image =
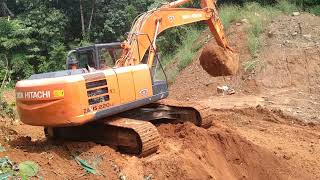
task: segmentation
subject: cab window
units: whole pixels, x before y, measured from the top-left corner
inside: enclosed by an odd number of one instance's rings
[[[79,58],[78,56],[79,62],[79,67],[82,68],[86,68],[88,64],[90,67],[94,67],[95,69],[96,65],[94,59],[93,51],[92,50],[88,50],[88,51],[79,52]]]
[[[100,48],[99,51],[99,60],[100,68],[113,67],[115,64],[117,60],[120,56],[121,52],[121,49],[111,48]]]

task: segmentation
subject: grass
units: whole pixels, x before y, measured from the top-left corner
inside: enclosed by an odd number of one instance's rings
[[[254,72],[258,67],[262,67],[264,63],[259,60],[257,56],[261,47],[262,42],[261,35],[264,31],[266,26],[274,17],[278,15],[282,12],[286,13],[290,13],[296,10],[296,6],[291,4],[286,1],[281,1],[280,3],[274,6],[263,6],[258,3],[246,3],[241,7],[232,5],[230,6],[222,6],[220,12],[220,16],[225,27],[228,28],[232,22],[236,21],[240,21],[244,19],[247,21],[249,26],[247,30],[248,37],[247,38],[247,42],[251,55],[251,59],[242,64],[246,72]]]
[[[201,33],[201,31],[194,28],[188,32],[187,36],[183,42],[182,46],[178,49],[177,54],[178,57],[180,57],[180,60],[178,64],[178,70],[180,71],[189,65],[192,61],[196,52],[202,47],[202,44],[200,43],[195,44],[196,39],[197,40]]]
[[[220,17],[223,25],[225,29],[228,29],[231,23],[240,19],[240,17],[241,7],[236,5],[223,5],[220,9]]]
[[[252,57],[256,57],[257,53],[258,55],[258,50],[260,49],[261,45],[261,41],[259,36],[255,36],[253,33],[249,33],[248,36],[248,45],[250,52],[252,56]]]
[[[257,68],[257,64],[259,64],[259,61],[254,59],[254,60],[247,61],[243,63],[244,70],[247,72],[252,72]]]
[[[276,10],[272,7],[268,6],[261,6],[260,4],[256,3],[246,3],[243,7],[235,6],[234,5],[222,6],[220,12],[220,16],[225,27],[228,28],[232,22],[237,21],[244,19],[249,22],[248,35],[248,45],[252,56],[255,56],[258,52],[261,43],[260,36],[269,20],[276,14]]]
[[[281,0],[276,4],[275,8],[276,8],[282,12],[286,14],[290,14],[295,11],[298,11],[298,7],[294,4],[289,2],[290,1],[285,0]]]
[[[318,15],[316,16],[320,16],[320,5],[315,5],[317,6],[310,7],[308,11],[313,14]]]
[[[248,37],[247,38],[247,42],[252,58],[243,64],[245,71],[249,72],[253,72],[259,65],[264,63],[257,59],[257,55],[261,46],[261,34],[263,33],[266,26],[271,20],[275,16],[281,12],[275,7],[269,6],[263,6],[258,3],[245,3],[242,7],[231,5],[226,6],[222,6],[220,10],[220,16],[225,27],[228,28],[232,22],[236,21],[240,21],[244,19],[247,21],[249,26],[247,30]]]
[[[185,36],[181,46],[176,50],[172,53],[166,54],[162,57],[163,66],[164,66],[168,81],[170,82],[174,82],[174,80],[177,74],[191,63],[197,51],[201,48],[203,44],[199,43],[194,44],[196,43],[195,42],[199,37],[202,31],[203,30],[199,30],[196,28],[190,28]]]
[[[256,71],[260,71],[264,69],[266,65],[265,62],[260,60],[256,58],[252,58],[254,59],[251,59],[242,63],[243,69],[244,67],[245,72],[251,73],[255,73]]]

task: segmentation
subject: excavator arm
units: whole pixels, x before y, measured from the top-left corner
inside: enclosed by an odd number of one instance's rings
[[[156,44],[155,44],[157,36],[166,29],[183,25],[201,21],[206,21],[217,43],[221,47],[226,50],[231,50],[225,37],[223,27],[217,11],[215,1],[213,0],[201,0],[201,9],[189,8],[177,8],[177,7],[186,3],[191,0],[177,0],[179,1],[172,2],[147,12],[138,17],[132,27],[127,40],[122,43],[123,52],[121,58],[117,61],[116,66],[120,67],[123,66],[128,66],[140,64],[146,52],[150,47],[150,51],[147,63],[151,69],[156,51]]]

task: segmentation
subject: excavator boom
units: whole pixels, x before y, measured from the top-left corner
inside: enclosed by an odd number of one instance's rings
[[[177,0],[179,1],[172,2],[142,14],[135,22],[132,27],[129,33],[128,39],[123,44],[124,49],[122,58],[118,60],[116,65],[119,67],[124,66],[129,66],[133,65],[140,64],[146,52],[150,47],[150,51],[147,63],[150,67],[152,66],[154,59],[156,48],[155,42],[158,35],[165,30],[174,27],[197,22],[202,21],[206,21],[209,27],[209,28],[218,44],[220,46],[227,51],[231,49],[225,37],[223,27],[217,11],[215,2],[211,0],[201,0],[201,9],[189,8],[177,8],[177,7],[186,3],[191,0]]]

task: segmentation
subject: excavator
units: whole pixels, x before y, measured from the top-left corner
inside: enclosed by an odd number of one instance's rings
[[[191,0],[178,0],[173,2],[167,3],[140,15],[135,19],[127,38],[124,42],[97,44],[72,50],[68,53],[66,64],[66,70],[32,75],[28,79],[17,82],[16,87],[16,102],[18,113],[22,122],[34,126],[43,126],[46,137],[54,139],[58,138],[81,141],[89,141],[112,146],[124,152],[145,156],[157,151],[160,141],[160,136],[154,124],[165,122],[182,122],[189,121],[201,127],[210,127],[212,113],[205,105],[194,102],[186,103],[165,99],[168,95],[168,84],[156,48],[156,40],[159,34],[169,28],[202,21],[206,22],[216,41],[220,51],[225,54],[226,59],[220,59],[216,56],[208,59],[203,64],[214,64],[203,68],[209,73],[214,71],[213,67],[217,65],[225,66],[226,71],[217,75],[232,75],[237,72],[236,66],[228,67],[229,63],[238,64],[232,55],[234,54],[225,37],[223,27],[214,0],[201,0],[200,9],[178,7],[187,3]]]

